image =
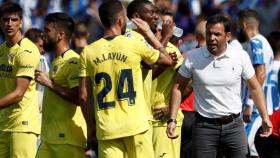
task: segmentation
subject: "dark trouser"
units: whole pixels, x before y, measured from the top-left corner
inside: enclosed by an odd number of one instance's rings
[[[184,111],[182,110],[184,117],[181,132],[181,148],[180,157],[183,158],[192,158],[192,128],[194,121],[195,116],[195,112]]]
[[[216,158],[217,154],[220,151],[217,149],[222,149],[223,155],[228,158],[245,158],[248,151],[247,146],[247,139],[245,131],[241,117],[234,118],[231,122],[225,124],[211,123],[206,120],[202,119],[196,115],[196,117],[193,128],[193,136],[192,134],[193,142],[193,154],[194,158]]]
[[[280,158],[280,140],[275,137],[272,135],[266,138],[262,137],[260,137],[261,129],[260,127],[257,133],[256,132],[255,141],[255,145],[258,153],[260,157],[261,158]]]

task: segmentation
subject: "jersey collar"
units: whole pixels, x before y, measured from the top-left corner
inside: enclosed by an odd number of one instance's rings
[[[230,47],[228,43],[227,42],[227,47],[225,52],[219,56],[217,57],[209,53],[209,52],[207,48],[207,46],[205,46],[202,48],[204,57],[208,58],[208,57],[212,56],[214,58],[218,59],[219,58],[226,57],[230,57],[230,52],[229,47]]]

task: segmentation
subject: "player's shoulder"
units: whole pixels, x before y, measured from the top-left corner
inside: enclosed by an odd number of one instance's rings
[[[101,38],[93,42],[86,46],[86,47],[90,47],[97,46],[106,42],[104,39],[105,38]]]
[[[239,47],[235,45],[232,45],[228,44],[227,47],[227,51],[229,51],[234,54],[234,53],[237,54],[247,54],[247,53],[244,49]]]
[[[100,49],[98,48],[102,48],[107,47],[105,46],[109,44],[108,40],[104,39],[105,38],[101,38],[97,40],[84,47],[85,48],[82,50],[86,51],[90,51],[90,52]]]
[[[80,58],[79,54],[77,54],[74,50],[70,49],[68,51],[63,54],[63,59],[66,60],[74,61],[78,61]]]
[[[262,35],[261,34],[257,34],[257,35],[250,39],[250,44],[253,45],[262,45],[268,43],[267,39]]]
[[[25,37],[21,39],[18,43],[18,44],[21,48],[22,51],[25,52],[32,54],[34,54],[38,56],[40,56],[40,53],[38,48],[32,41]]]
[[[209,54],[208,49],[207,51],[207,46],[202,46],[204,47],[200,47],[192,49],[186,52],[186,57],[188,58],[199,57],[208,56]]]
[[[17,44],[13,45],[12,47],[8,47],[6,43],[7,42],[4,42],[0,44],[0,54],[7,53],[12,53],[10,52],[17,53],[22,52],[22,51],[21,47]]]
[[[226,51],[227,57],[228,55],[231,59],[232,57],[232,60],[239,63],[240,62],[244,63],[247,62],[251,62],[250,59],[249,54],[243,49],[241,49],[235,46],[229,45],[227,45],[227,53]]]
[[[126,37],[127,37],[131,39],[137,39],[135,40],[145,41],[145,40],[144,36],[136,31],[132,30],[127,30],[125,34],[123,35]]]
[[[25,37],[21,39],[18,43],[22,48],[27,49],[33,49],[37,48],[38,49],[36,45],[30,40],[27,38]]]

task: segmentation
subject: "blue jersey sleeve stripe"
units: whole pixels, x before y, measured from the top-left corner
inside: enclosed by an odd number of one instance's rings
[[[255,39],[250,42],[252,51],[253,59],[252,61],[253,65],[260,64],[265,64],[264,62],[264,58],[263,45],[261,41],[257,39]]]

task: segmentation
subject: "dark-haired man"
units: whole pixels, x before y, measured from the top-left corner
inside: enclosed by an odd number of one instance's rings
[[[262,136],[266,137],[270,135],[272,130],[272,126],[265,107],[265,99],[261,87],[256,79],[254,70],[249,57],[246,53],[241,50],[237,51],[227,43],[231,36],[229,20],[223,16],[219,15],[214,15],[207,20],[206,27],[206,46],[195,49],[189,53],[184,62],[180,68],[173,85],[171,98],[170,102],[171,110],[170,120],[167,129],[167,135],[172,138],[176,136],[174,132],[176,125],[175,119],[181,99],[181,95],[191,77],[192,83],[195,94],[195,110],[196,114],[192,132],[193,150],[193,154],[195,158],[203,158],[216,157],[219,148],[223,149],[226,157],[237,158],[246,158],[247,150],[247,140],[242,119],[240,116],[242,105],[240,96],[241,86],[241,80],[244,79],[258,108],[260,114],[262,118],[262,127],[263,129]]]
[[[40,131],[40,123],[38,103],[38,94],[35,88],[36,84],[34,78],[34,72],[36,67],[38,66],[40,55],[38,48],[28,39],[24,37],[21,31],[23,23],[22,22],[22,8],[17,4],[8,2],[1,5],[0,10],[0,18],[1,30],[4,32],[5,40],[0,46],[0,114],[0,158],[7,158],[19,157],[30,158],[35,158],[37,136]]]
[[[60,158],[64,158],[68,157],[75,158],[83,158],[86,145],[86,124],[79,105],[78,102],[78,93],[79,79],[78,75],[80,67],[80,62],[79,55],[69,48],[69,42],[74,29],[74,22],[66,13],[51,13],[46,16],[44,29],[45,37],[44,50],[51,51],[56,55],[51,65],[50,71],[48,75],[38,70],[35,71],[36,81],[38,82],[46,87],[44,93],[42,115],[42,129],[41,136],[42,142],[39,148],[36,158],[51,158],[55,157]]]
[[[123,36],[126,29],[126,14],[121,2],[114,0],[110,0],[103,3],[99,8],[99,16],[105,28],[105,33],[103,38],[85,47],[81,55],[82,70],[80,74],[81,78],[80,83],[80,95],[83,106],[90,106],[85,104],[90,96],[93,96],[96,124],[96,134],[98,141],[98,153],[100,158],[121,158],[125,157],[134,158],[150,158],[154,157],[153,150],[152,141],[148,132],[150,128],[143,90],[143,84],[141,66],[141,61],[151,64],[157,63],[169,66],[173,64],[173,62],[168,55],[164,54],[165,50],[160,42],[156,38],[146,23],[140,19],[132,19],[135,23],[150,40],[158,50],[148,47],[145,43]],[[87,120],[89,125],[93,114],[87,114],[91,118]],[[90,89],[88,85],[93,85]]]

